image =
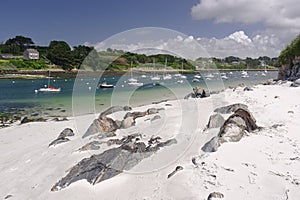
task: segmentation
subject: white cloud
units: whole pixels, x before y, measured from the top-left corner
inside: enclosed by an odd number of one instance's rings
[[[251,24],[260,23],[264,25],[265,29],[260,31],[262,35],[269,35],[269,39],[277,37],[281,43],[287,44],[300,33],[300,23],[299,0],[287,0],[283,1],[275,0],[251,0],[253,1],[245,0],[201,0],[198,4],[192,7],[191,12],[194,19],[198,20],[211,19],[218,23],[234,23]]]
[[[184,57],[191,59],[195,59],[199,57],[218,57],[237,56],[242,58],[251,57],[267,56],[274,57],[278,56],[281,48],[279,48],[281,44],[278,38],[273,34],[263,34],[265,33],[258,34],[251,38],[243,31],[237,31],[223,38],[218,39],[216,38],[198,38],[196,39],[192,36],[186,36],[180,35],[172,37],[168,39],[153,40],[145,41],[143,40],[135,43],[133,42],[129,44],[119,43],[116,41],[108,46],[105,41],[94,45],[97,50],[105,50],[109,47],[115,49],[120,49],[133,52],[149,54],[166,53]]]

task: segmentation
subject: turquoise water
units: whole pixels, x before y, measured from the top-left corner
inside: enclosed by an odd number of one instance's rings
[[[101,77],[99,80],[94,78],[74,79],[51,79],[51,86],[62,88],[60,93],[35,93],[34,91],[42,87],[48,83],[48,79],[28,80],[22,80],[4,79],[0,80],[0,112],[5,113],[20,113],[26,115],[53,117],[58,116],[72,116],[74,111],[78,114],[85,114],[99,112],[113,105],[127,105],[136,106],[166,99],[171,99],[182,98],[187,94],[191,92],[191,88],[195,86],[199,86],[207,88],[210,90],[218,90],[223,89],[229,86],[236,86],[241,83],[248,85],[252,85],[257,84],[269,79],[273,79],[277,77],[277,72],[274,71],[266,73],[266,76],[262,76],[262,72],[254,71],[248,72],[249,77],[243,78],[240,71],[226,72],[227,80],[220,78],[220,74],[211,74],[215,77],[209,79],[203,77],[209,73],[203,73],[200,82],[192,82],[195,74],[186,74],[187,79],[182,79],[174,76],[169,80],[152,81],[148,76],[144,78],[140,76],[135,76],[139,81],[145,84],[141,87],[128,86],[128,82],[129,76]],[[97,89],[97,85],[103,81],[116,86],[112,89]],[[182,80],[182,83],[177,81]]]

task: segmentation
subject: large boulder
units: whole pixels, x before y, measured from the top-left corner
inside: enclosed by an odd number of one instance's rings
[[[216,151],[219,146],[223,143],[226,142],[237,142],[248,132],[254,131],[255,130],[259,128],[256,124],[256,120],[255,119],[250,112],[246,109],[238,108],[224,123],[219,132],[217,136],[213,138],[205,144],[201,149],[205,152],[212,152]]]
[[[217,113],[218,114],[214,114],[210,116],[209,121],[207,125],[207,128],[218,128],[222,126],[224,124],[225,120],[223,116],[221,114]]]

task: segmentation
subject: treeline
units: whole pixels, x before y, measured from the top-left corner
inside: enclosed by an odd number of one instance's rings
[[[17,56],[22,54],[28,48],[33,48],[39,51],[40,55],[39,61],[24,60],[20,58],[14,58],[8,61],[0,63],[0,68],[2,65],[9,66],[15,66],[19,69],[37,69],[46,68],[54,65],[65,70],[69,70],[81,68],[92,70],[96,70],[100,69],[105,70],[124,70],[128,69],[132,66],[134,68],[138,67],[142,69],[165,69],[166,67],[170,69],[183,69],[187,70],[202,69],[210,69],[216,67],[220,69],[258,69],[267,66],[271,68],[278,65],[276,59],[265,56],[257,58],[250,58],[242,59],[237,57],[231,56],[224,58],[199,58],[195,61],[185,59],[171,55],[166,54],[148,55],[129,52],[109,48],[104,51],[96,52],[93,47],[82,45],[71,47],[66,41],[51,41],[48,46],[40,46],[36,45],[31,38],[20,36],[16,36],[16,37],[9,39],[4,43],[0,45],[0,54],[7,53]]]
[[[25,50],[29,48],[33,48],[39,51],[40,60],[36,61],[25,60],[18,58],[14,58],[5,63],[7,65],[11,64],[15,66],[20,69],[32,68],[35,69],[43,68],[53,64],[58,66],[65,70],[71,70],[75,68],[79,68],[85,57],[95,48],[82,45],[74,46],[73,49],[64,41],[51,41],[49,46],[36,46],[32,39],[27,37],[21,36],[16,36],[16,37],[8,39],[4,44],[0,44],[0,54],[11,54],[15,56],[21,56]]]
[[[296,56],[300,56],[300,35],[299,35],[288,45],[287,45],[285,49],[281,51],[281,52],[278,58],[278,63],[280,66],[283,65],[287,65],[291,66],[293,65],[293,61],[295,57]]]

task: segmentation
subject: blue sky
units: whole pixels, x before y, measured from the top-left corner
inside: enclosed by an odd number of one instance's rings
[[[8,1],[1,1],[1,8],[0,17],[1,21],[0,42],[4,42],[8,39],[18,35],[22,35],[30,37],[39,45],[48,45],[51,40],[63,40],[68,42],[72,46],[87,43],[95,44],[115,34],[131,29],[141,27],[158,27],[169,28],[183,33],[196,39],[207,38],[204,45],[215,45],[212,50],[220,47],[225,48],[238,48],[251,47],[253,52],[258,51],[256,45],[265,45],[266,48],[262,49],[261,54],[267,54],[274,55],[300,32],[299,20],[300,14],[294,6],[298,4],[297,0],[280,1],[274,0],[245,0],[241,1],[235,0],[140,0],[79,0],[53,0],[49,1],[37,0],[14,0]],[[232,41],[235,42],[237,46],[232,45]],[[232,40],[228,44],[228,37]],[[233,50],[231,54],[235,53]]]
[[[36,43],[46,45],[53,39],[66,41],[72,45],[77,45],[86,42],[96,42],[103,40],[112,35],[130,29],[140,27],[155,26],[173,29],[196,37],[214,37],[218,38],[226,36],[235,31],[242,29],[250,34],[257,29],[257,25],[251,26],[246,26],[240,23],[228,24],[219,24],[213,23],[211,19],[205,20],[197,20],[193,19],[190,12],[193,5],[200,2],[197,0],[153,0],[149,1],[143,0],[131,0],[127,1],[121,0],[108,0],[100,1],[92,0],[82,1],[52,0],[50,1],[32,0],[20,1],[5,1],[1,2],[1,7],[0,18],[3,19],[2,24],[5,28],[0,31],[0,41],[4,41],[16,35],[25,35],[33,38]]]

